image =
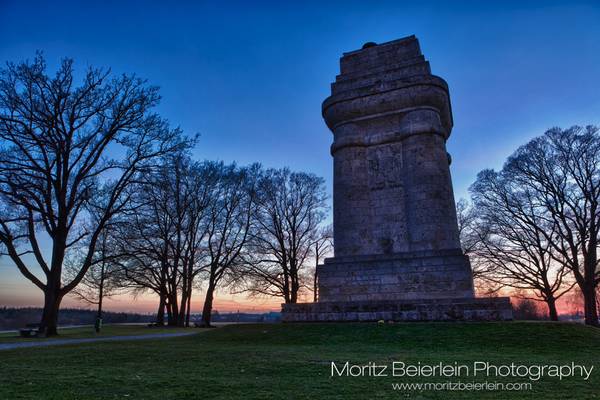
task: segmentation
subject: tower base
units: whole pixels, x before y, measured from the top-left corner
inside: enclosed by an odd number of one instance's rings
[[[387,254],[350,256],[326,258],[324,264],[317,266],[318,284],[318,297],[320,302],[335,302],[377,300],[407,300],[474,298],[472,271],[469,260],[460,249],[418,251]]]
[[[511,303],[509,297],[500,297],[496,298],[468,298],[446,299],[398,300],[376,300],[306,303],[282,304],[282,322],[306,322],[377,321],[381,320],[390,321],[508,321],[513,319]]]

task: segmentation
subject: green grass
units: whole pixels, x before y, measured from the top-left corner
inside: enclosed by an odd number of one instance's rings
[[[61,339],[88,338],[115,336],[123,336],[178,332],[189,331],[190,328],[156,327],[150,328],[145,325],[104,325],[100,333],[96,333],[93,326],[59,329],[59,336],[47,338],[21,338],[18,332],[14,333],[0,333],[0,344],[5,343],[34,342],[37,341]]]
[[[305,324],[233,325],[182,338],[115,343],[99,343],[0,352],[0,399],[189,399],[381,399],[386,398],[439,399],[471,398],[476,399],[600,399],[600,330],[572,324],[515,322],[511,323],[424,323],[381,325],[373,324]],[[330,377],[330,361],[356,363],[397,361],[429,363],[471,363],[478,360],[493,363],[547,364],[580,363],[595,367],[590,380],[547,378],[533,384],[532,390],[515,392],[496,391],[456,392],[442,391],[404,392],[392,391],[393,382],[444,382],[452,378],[376,378]],[[487,381],[524,382],[524,378],[506,379],[489,377]]]

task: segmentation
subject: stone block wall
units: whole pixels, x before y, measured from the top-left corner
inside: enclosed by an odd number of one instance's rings
[[[405,253],[388,256],[352,256],[327,259],[325,264],[318,266],[319,288],[319,302],[346,301],[437,299],[474,297],[471,267],[468,258],[458,250],[446,251]]]
[[[282,305],[282,322],[335,322],[344,321],[348,322],[389,321],[508,321],[513,319],[510,299],[505,297],[497,298],[447,299],[424,300],[384,301],[321,302],[317,303],[287,304]]]

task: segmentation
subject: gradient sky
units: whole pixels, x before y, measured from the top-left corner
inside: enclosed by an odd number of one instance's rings
[[[334,1],[154,2],[148,1],[44,2],[0,0],[0,62],[32,59],[37,49],[43,51],[51,68],[63,57],[73,57],[80,70],[89,65],[111,67],[115,73],[134,73],[161,87],[162,102],[157,111],[188,133],[200,133],[202,139],[193,154],[199,159],[218,159],[246,164],[258,161],[269,167],[287,166],[324,176],[331,190],[332,166],[329,150],[331,136],[320,116],[321,101],[328,96],[330,83],[334,80],[342,52],[358,49],[367,41],[383,42],[415,34],[434,72],[449,83],[455,126],[447,147],[453,158],[452,171],[456,198],[468,196],[467,189],[482,168],[499,168],[508,155],[527,140],[554,126],[600,124],[600,5],[596,2],[482,2]],[[0,259],[0,305],[41,305],[41,292],[21,276],[7,258]],[[221,293],[215,307],[220,310],[277,308],[278,301],[253,301]],[[110,309],[154,311],[155,299],[142,297],[133,302],[122,298],[108,304]],[[197,295],[192,309],[199,312],[202,299]]]

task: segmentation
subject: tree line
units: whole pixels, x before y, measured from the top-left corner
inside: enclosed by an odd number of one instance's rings
[[[522,295],[546,303],[550,320],[558,320],[556,301],[575,288],[582,294],[585,324],[598,326],[598,295],[600,279],[598,252],[600,225],[600,135],[596,126],[574,127],[567,129],[553,128],[516,150],[507,160],[500,171],[487,169],[480,172],[470,190],[473,204],[458,202],[459,223],[464,250],[470,255],[474,265],[476,277],[489,289],[496,290],[506,287],[514,289]]]
[[[202,325],[210,326],[213,303],[220,288],[255,296],[273,296],[294,304],[303,291],[312,291],[316,302],[318,277],[308,267],[319,263],[332,248],[332,229],[324,224],[327,212],[324,179],[308,173],[211,161],[195,161],[190,154],[198,138],[185,135],[154,111],[160,100],[158,89],[134,75],[115,76],[109,70],[90,67],[83,75],[81,84],[76,85],[73,61],[66,58],[53,76],[49,76],[44,58],[39,54],[32,62],[10,63],[0,71],[0,254],[11,259],[21,273],[45,294],[40,328],[47,336],[55,335],[61,301],[68,295],[96,304],[101,318],[103,298],[122,293],[153,293],[159,300],[156,323],[183,326],[190,325],[192,296],[201,287],[204,295]],[[595,126],[553,129],[527,143],[510,156],[500,171],[483,170],[470,189],[472,201],[457,203],[461,242],[474,267],[475,279],[492,292],[506,287],[546,304],[550,319],[558,319],[556,301],[575,288],[583,295],[585,324],[598,325],[598,248],[600,225],[600,136]]]
[[[9,257],[23,275],[45,294],[40,328],[48,337],[56,334],[60,303],[66,295],[74,295],[97,304],[101,316],[103,297],[124,291],[136,293],[151,292],[158,296],[157,322],[181,326],[189,324],[192,293],[202,284],[205,292],[203,324],[209,325],[215,291],[226,286],[255,295],[279,296],[286,302],[296,302],[300,291],[308,287],[307,266],[324,240],[322,226],[326,216],[326,198],[323,179],[312,174],[281,169],[266,169],[257,164],[245,167],[213,161],[197,162],[189,155],[198,138],[185,135],[153,111],[160,100],[158,89],[133,75],[114,76],[108,69],[89,68],[83,76],[83,84],[76,86],[73,60],[64,59],[54,76],[48,76],[45,59],[39,53],[32,62],[10,63],[0,71],[0,239],[2,255]]]

